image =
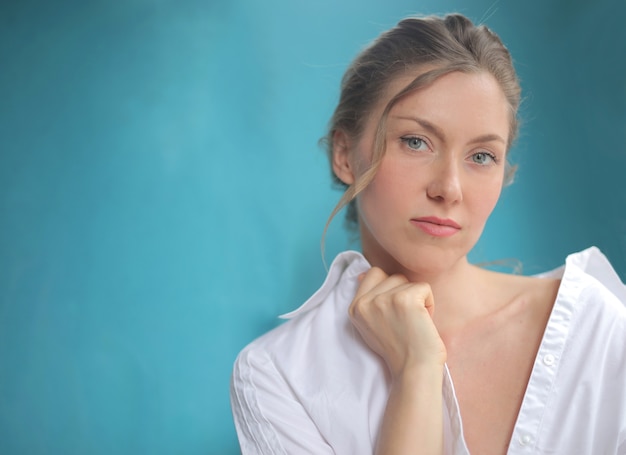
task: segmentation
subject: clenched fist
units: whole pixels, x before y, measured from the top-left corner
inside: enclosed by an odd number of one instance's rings
[[[442,367],[446,360],[446,348],[433,322],[434,301],[430,286],[425,283],[412,283],[402,275],[388,276],[381,268],[374,267],[360,277],[361,282],[354,299],[349,308],[349,312],[352,322],[371,349],[381,356],[387,364],[394,379],[413,369],[433,366]]]

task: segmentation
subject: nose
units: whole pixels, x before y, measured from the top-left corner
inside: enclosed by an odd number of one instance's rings
[[[427,194],[430,199],[451,204],[457,203],[462,201],[462,187],[460,179],[458,164],[451,160],[441,160],[431,166],[431,177],[427,189]]]

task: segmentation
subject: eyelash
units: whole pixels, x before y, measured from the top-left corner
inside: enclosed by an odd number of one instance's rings
[[[486,151],[481,151],[473,154],[472,153],[472,157],[474,157],[478,155],[483,155],[487,156],[491,159],[494,164],[498,164],[500,162],[499,161],[496,155],[490,152]]]
[[[416,140],[421,141],[422,145],[426,145],[430,150],[431,148],[428,142],[423,138],[419,136],[405,136],[400,138],[400,141],[405,144],[412,150],[418,151],[416,150],[418,149],[409,146],[409,142]]]
[[[405,144],[412,150],[417,151],[417,149],[409,146],[409,142],[417,140],[422,142],[421,143],[431,149],[430,145],[425,139],[419,136],[405,136],[400,138],[401,142]],[[484,150],[479,152],[472,154],[472,157],[479,155],[485,155],[491,159],[494,164],[498,164],[499,160],[497,156],[489,151]]]

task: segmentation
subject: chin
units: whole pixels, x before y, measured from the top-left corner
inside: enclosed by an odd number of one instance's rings
[[[425,276],[423,277],[440,275],[445,273],[452,269],[459,262],[460,258],[456,257],[446,257],[449,255],[441,255],[434,257],[417,258],[408,262],[404,268],[406,269],[405,274],[418,277]]]
[[[409,249],[393,254],[387,256],[387,260],[381,261],[381,265],[375,264],[371,264],[381,267],[387,274],[400,273],[409,277],[430,277],[448,272],[461,262],[465,262],[466,252],[447,248],[443,249],[435,246],[427,246],[413,249]]]
[[[459,264],[466,263],[466,256],[476,242],[473,235],[468,237],[468,232],[460,232],[453,238],[430,238],[424,235],[414,236],[402,231],[388,232],[383,235],[376,235],[366,229],[361,229],[361,240],[363,252],[372,266],[380,267],[388,274],[400,273],[413,280],[447,273],[453,269]]]

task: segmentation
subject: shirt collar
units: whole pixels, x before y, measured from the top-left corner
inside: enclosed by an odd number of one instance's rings
[[[626,305],[626,286],[622,282],[608,260],[598,248],[594,246],[585,250],[568,256],[564,265],[553,270],[537,275],[539,277],[562,277],[566,268],[571,267],[579,269],[595,278],[614,294],[622,302]],[[345,278],[350,278],[367,271],[371,266],[360,252],[352,250],[341,252],[333,261],[326,278],[321,287],[303,304],[295,310],[281,315],[280,319],[291,319],[298,315],[316,307],[326,299],[331,292],[339,283],[345,274]]]
[[[626,305],[626,287],[604,254],[597,248],[597,247],[593,246],[582,251],[572,254],[568,256],[564,265],[548,272],[543,273],[536,276],[543,277],[550,277],[561,278],[568,268],[572,268],[580,270],[596,279],[612,293],[623,303]]]
[[[354,277],[368,270],[371,266],[365,258],[360,252],[349,250],[341,253],[333,260],[326,278],[322,285],[306,302],[297,309],[288,313],[278,316],[282,319],[291,319],[300,314],[310,310],[316,307],[325,300],[335,287],[339,284],[342,279]]]

